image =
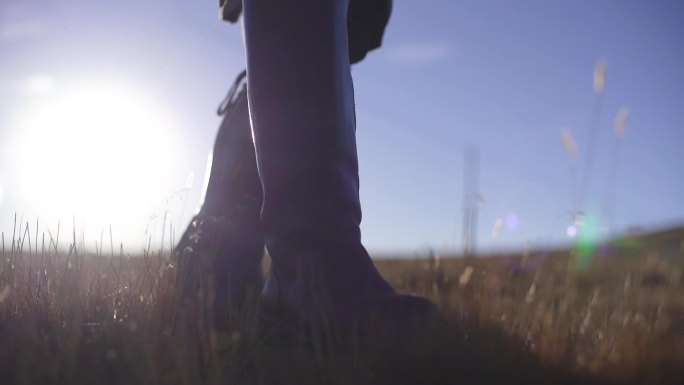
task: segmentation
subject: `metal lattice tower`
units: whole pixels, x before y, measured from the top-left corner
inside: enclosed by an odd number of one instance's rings
[[[464,162],[464,181],[463,210],[464,214],[463,221],[463,256],[470,256],[475,254],[477,235],[479,187],[479,153],[476,147],[469,146],[465,149]]]

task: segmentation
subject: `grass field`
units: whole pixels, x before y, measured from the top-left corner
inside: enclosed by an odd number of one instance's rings
[[[401,349],[341,355],[310,348],[278,348],[265,344],[253,311],[241,315],[229,332],[214,333],[200,301],[182,301],[175,289],[175,268],[165,256],[150,252],[135,258],[114,251],[89,253],[72,245],[69,252],[56,253],[53,241],[21,238],[3,240],[0,280],[0,384],[303,384],[310,383],[333,384],[492,384],[615,383],[684,384],[684,228],[619,239],[597,248],[591,255],[573,250],[538,252],[474,258],[435,257],[419,260],[379,260],[375,262],[385,277],[400,291],[428,296],[441,307],[449,323],[425,332],[416,342]]]

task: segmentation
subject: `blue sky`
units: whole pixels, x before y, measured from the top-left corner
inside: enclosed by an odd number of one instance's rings
[[[673,1],[588,0],[576,1],[430,1],[428,7],[422,2],[397,0],[382,48],[353,68],[356,93],[364,242],[372,251],[406,251],[461,248],[464,148],[473,145],[480,151],[479,190],[485,201],[479,204],[478,248],[487,250],[566,242],[571,210],[587,210],[599,223],[604,235],[636,226],[647,228],[684,222],[684,179],[682,175],[684,132],[684,46],[680,41],[684,34],[684,3]],[[215,1],[122,0],[114,3],[79,0],[39,1],[2,0],[0,7],[0,230],[10,234],[16,212],[54,232],[55,222],[72,223],[68,210],[47,210],[46,206],[61,205],[43,196],[41,206],[26,198],[25,180],[39,179],[33,186],[42,191],[65,190],[77,180],[87,186],[90,176],[79,174],[80,167],[65,171],[50,185],[39,184],[45,177],[30,174],[60,163],[61,151],[24,158],[38,137],[25,137],[29,111],[45,114],[38,106],[74,84],[106,82],[139,92],[152,106],[169,141],[150,141],[150,158],[163,153],[167,160],[150,179],[161,192],[136,206],[136,193],[153,189],[144,182],[132,183],[113,171],[128,206],[135,207],[147,223],[113,224],[113,242],[137,251],[144,242],[144,229],[167,209],[170,220],[184,225],[198,201],[207,158],[219,121],[213,112],[245,60],[239,26],[218,22]],[[592,83],[594,66],[601,57],[607,61],[606,87],[602,97],[589,190],[581,206],[573,189],[581,178],[595,97]],[[624,138],[618,151],[612,120],[623,105],[630,113]],[[561,139],[564,130],[574,137],[579,151],[574,173]],[[613,196],[614,218],[611,227],[604,210],[611,178],[615,179]],[[64,153],[79,153],[79,148],[95,148],[79,159],[86,164],[101,151],[86,142],[74,149],[65,144]],[[81,226],[88,247],[101,236],[96,224]],[[113,106],[95,110],[105,121],[121,112]],[[495,239],[491,231],[499,219],[504,225]],[[614,157],[618,161],[615,175],[609,169]],[[96,190],[74,188],[73,195]],[[194,183],[188,184],[188,174],[194,174]],[[27,161],[37,164],[25,170]],[[120,152],[128,152],[124,141]]]

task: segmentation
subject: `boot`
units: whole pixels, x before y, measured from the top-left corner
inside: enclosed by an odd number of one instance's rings
[[[373,320],[400,334],[413,318],[424,318],[437,311],[433,304],[423,298],[397,294],[378,272],[361,243],[360,231],[361,211],[358,192],[359,184],[355,132],[355,117],[353,89],[349,60],[346,15],[349,0],[245,0],[243,4],[244,33],[246,48],[250,116],[264,196],[261,218],[268,252],[272,259],[272,266],[262,294],[264,303],[277,318],[285,315],[296,318],[297,324],[313,331],[341,331],[342,335],[363,329]]]
[[[262,200],[261,182],[258,175],[249,119],[246,91],[244,84],[245,72],[239,75],[218,112],[223,118],[214,146],[210,174],[205,196],[200,210],[186,230],[174,252],[179,263],[181,289],[186,294],[209,295],[208,301],[212,304],[214,319],[217,327],[225,326],[229,315],[240,312],[247,303],[256,302],[263,285],[261,262],[264,250],[264,239],[259,216]]]

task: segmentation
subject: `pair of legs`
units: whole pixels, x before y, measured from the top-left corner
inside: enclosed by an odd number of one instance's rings
[[[272,259],[271,271],[261,291],[262,301],[278,305],[312,328],[350,329],[372,316],[399,321],[412,317],[410,313],[431,311],[431,304],[421,298],[399,295],[382,279],[361,243],[359,227],[361,216],[355,130],[355,111],[349,55],[347,21],[348,0],[243,0],[243,11],[249,92],[239,92],[224,123],[232,121],[234,127],[251,127],[252,146],[247,131],[220,132],[215,149],[210,183],[197,227],[188,231],[218,236],[209,248],[217,252],[212,264],[216,285],[215,311],[240,301],[248,287],[261,285],[256,275],[264,243]],[[250,125],[245,122],[248,104]]]

